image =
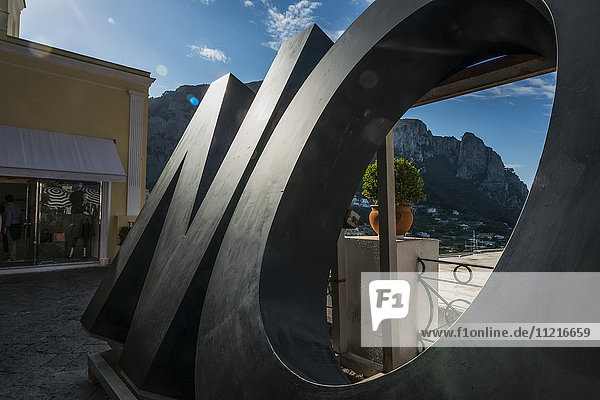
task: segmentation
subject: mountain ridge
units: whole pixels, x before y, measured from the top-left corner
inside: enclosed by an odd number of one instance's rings
[[[165,91],[160,97],[149,98],[148,107],[148,134],[147,155],[146,188],[151,191],[190,121],[197,107],[193,105],[188,96],[192,96],[201,101],[208,89],[209,84],[201,84],[199,85],[183,85],[172,91]],[[245,83],[252,90],[256,93],[260,85],[261,81]]]
[[[415,221],[411,232],[426,237],[431,234],[442,241],[441,248],[445,251],[460,251],[475,227],[480,232],[490,232],[492,237],[508,238],[528,194],[528,189],[511,168],[506,168],[499,154],[473,133],[465,132],[460,140],[452,136],[435,136],[423,121],[415,119],[400,119],[393,128],[394,134],[395,157],[410,160],[420,169],[425,183],[425,190],[428,200],[415,206]],[[194,97],[200,102],[210,85],[182,85],[174,91],[166,91],[161,97],[149,99],[148,115],[147,188],[152,189],[196,110]],[[352,207],[359,212],[364,233],[369,233],[368,214],[370,209],[358,189]],[[256,92],[262,82],[256,81],[246,85]],[[503,239],[492,243],[497,247],[506,243]]]
[[[423,121],[415,119],[401,119],[394,127],[394,140],[395,156],[411,160],[417,167],[424,168],[427,160],[436,156],[445,157],[455,171],[455,178],[469,181],[477,187],[479,191],[502,206],[510,210],[512,223],[514,224],[528,194],[527,186],[520,179],[512,169],[505,166],[499,154],[492,149],[473,133],[466,131],[460,140],[452,136],[437,136],[432,134]],[[428,175],[425,167],[424,175]]]

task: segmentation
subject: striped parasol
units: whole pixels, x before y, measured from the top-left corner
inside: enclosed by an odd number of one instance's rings
[[[99,206],[100,204],[100,194],[99,190],[91,188],[84,188],[82,189],[87,195],[87,201],[95,205]]]
[[[48,200],[46,204],[49,208],[61,208],[65,207],[70,206],[69,193],[58,187],[44,187],[41,192],[48,195]]]

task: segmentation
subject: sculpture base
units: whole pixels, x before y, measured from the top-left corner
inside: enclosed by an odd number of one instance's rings
[[[162,396],[155,394],[142,391],[136,388],[126,377],[119,367],[119,356],[113,349],[109,351],[91,354],[87,355],[88,363],[88,375],[91,382],[100,383],[107,395],[113,400],[149,400],[153,399],[160,400],[178,400],[171,398]]]

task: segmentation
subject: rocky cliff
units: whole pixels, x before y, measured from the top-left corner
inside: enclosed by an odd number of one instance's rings
[[[422,171],[428,200],[425,205],[473,214],[473,218],[487,219],[512,225],[516,220],[527,195],[527,188],[513,171],[505,167],[500,156],[473,133],[465,133],[461,140],[451,137],[434,136],[422,121],[413,119],[402,119],[394,126],[395,155],[413,161]],[[209,85],[184,85],[173,91],[168,91],[158,98],[150,98],[149,103],[147,177],[147,188],[151,190],[167,162],[196,109],[195,100],[201,101]],[[254,82],[246,84],[253,90],[257,92],[261,82]],[[360,190],[356,193],[360,196]]]
[[[413,161],[418,167],[423,168],[424,180],[428,176],[427,165],[434,160],[447,161],[455,178],[463,180],[475,186],[479,192],[509,210],[513,216],[511,220],[516,218],[522,207],[528,193],[527,187],[511,169],[505,167],[500,156],[473,133],[466,132],[460,141],[454,137],[443,137],[433,135],[422,121],[414,119],[403,119],[398,122],[394,128],[395,155]]]
[[[149,99],[148,110],[148,131],[146,188],[151,191],[190,121],[197,107],[193,103],[193,97],[201,101],[209,87],[208,83],[199,85],[182,85],[174,91],[165,91],[161,97]],[[260,86],[261,82],[252,82],[247,84],[249,88],[256,92]]]

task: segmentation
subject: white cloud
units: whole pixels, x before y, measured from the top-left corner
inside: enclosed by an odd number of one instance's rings
[[[116,24],[116,22],[114,18],[110,17],[107,20],[108,23],[114,25]]]
[[[226,63],[230,61],[224,52],[218,49],[214,49],[210,48],[205,45],[201,46],[193,45],[188,45],[190,52],[188,53],[188,57],[192,57],[197,56],[205,60],[213,62],[216,61]]]
[[[344,30],[339,30],[335,31],[327,31],[326,33],[334,42],[338,40],[341,35],[346,31]]]
[[[544,112],[544,116],[550,117],[552,112],[553,106],[553,104],[551,103],[547,104],[543,104],[543,107],[547,110]]]
[[[276,7],[269,4],[266,0],[261,0],[267,7],[267,20],[265,21],[267,32],[273,40],[263,44],[277,51],[282,43],[300,31],[315,23],[316,18],[313,11],[323,4],[315,1],[302,0],[288,6],[284,12],[280,12]]]
[[[208,5],[214,2],[214,0],[199,0],[200,3],[204,5]]]
[[[508,168],[512,168],[514,169],[527,167],[527,165],[519,164],[506,164],[505,167]]]
[[[375,0],[352,0],[352,3],[368,6],[372,4]]]
[[[244,6],[249,7],[253,7],[254,5],[253,1],[247,0],[246,0],[243,2]]]
[[[555,74],[551,74],[544,76],[536,77],[513,83],[488,89],[470,94],[465,95],[465,97],[472,97],[484,99],[494,99],[505,98],[526,97],[540,99],[552,100],[554,97],[556,82]]]

